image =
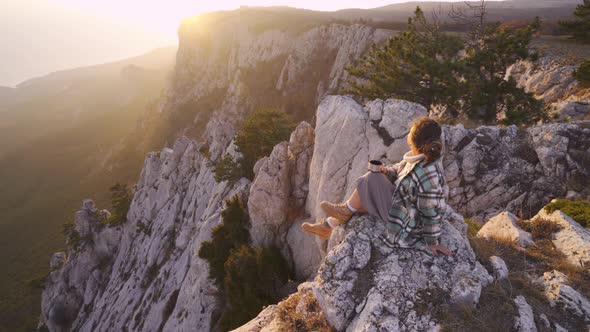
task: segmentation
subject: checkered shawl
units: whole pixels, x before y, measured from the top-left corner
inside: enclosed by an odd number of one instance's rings
[[[441,223],[446,207],[446,184],[442,168],[438,161],[429,163],[423,160],[415,165],[409,173],[399,180],[392,199],[392,205],[389,211],[389,219],[387,225],[388,232],[384,235],[387,243],[395,247],[408,248],[425,248],[426,245],[437,244],[441,233]]]

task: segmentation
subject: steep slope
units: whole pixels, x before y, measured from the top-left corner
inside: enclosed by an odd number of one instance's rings
[[[179,47],[175,72],[171,85],[165,92],[165,99],[158,108],[145,117],[136,132],[129,136],[124,146],[136,148],[141,155],[166,143],[171,144],[178,136],[183,134],[204,144],[210,152],[214,160],[220,157],[230,142],[242,118],[258,108],[277,108],[287,111],[297,120],[312,120],[316,106],[324,95],[337,91],[346,74],[343,68],[360,57],[368,47],[385,39],[393,32],[359,24],[332,24],[320,13],[294,9],[258,8],[243,8],[235,11],[206,14],[185,20],[179,29]],[[115,164],[126,156],[130,151],[119,151],[110,163]]]
[[[70,220],[72,212],[78,204],[79,198],[91,194],[104,205],[107,201],[108,189],[115,181],[135,180],[140,169],[129,169],[124,172],[107,174],[100,172],[101,162],[111,149],[135,126],[140,114],[159,96],[165,82],[166,72],[172,68],[176,49],[170,48],[121,62],[57,73],[28,82],[0,98],[0,208],[0,268],[11,273],[3,274],[0,280],[0,330],[12,330],[33,324],[38,315],[38,294],[31,296],[27,283],[47,271],[46,265],[47,253],[62,248],[63,238],[60,233],[60,225]],[[137,159],[140,165],[143,156]]]

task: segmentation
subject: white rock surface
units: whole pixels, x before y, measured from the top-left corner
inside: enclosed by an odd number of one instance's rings
[[[308,194],[309,171],[314,142],[314,129],[307,123],[302,121],[293,132],[288,143],[284,142],[277,145],[269,157],[261,159],[255,167],[256,175],[249,194],[248,207],[251,220],[251,234],[253,245],[262,247],[275,246],[281,249],[285,257],[292,265],[298,280],[304,280],[315,275],[322,257],[319,244],[316,239],[301,231],[300,225],[307,220],[303,217],[303,205]]]
[[[330,251],[320,269],[314,283],[313,291],[329,323],[338,330],[357,331],[369,331],[373,330],[396,331],[429,330],[434,329],[437,323],[432,316],[432,306],[422,313],[415,309],[419,302],[427,305],[431,301],[429,293],[437,290],[446,293],[454,303],[472,305],[478,300],[482,288],[493,279],[477,261],[465,235],[445,221],[443,227],[442,243],[456,254],[452,258],[439,256],[435,257],[423,251],[393,249],[389,247],[378,238],[385,230],[384,224],[371,217],[361,217],[351,220],[346,226],[346,234],[344,240]]]
[[[237,194],[242,195],[247,193],[249,182],[243,179],[231,187],[226,183],[216,183],[208,162],[198,151],[200,146],[184,138],[177,141],[173,149],[166,150],[159,154],[151,153],[147,156],[125,224],[117,228],[103,228],[99,230],[86,227],[85,223],[94,225],[88,209],[80,210],[76,216],[76,227],[89,230],[90,241],[84,241],[79,250],[68,253],[68,259],[64,267],[50,274],[42,299],[42,317],[51,331],[69,330],[84,331],[120,330],[141,331],[211,330],[212,313],[217,310],[216,289],[208,278],[208,265],[196,255],[202,242],[210,239],[211,230],[221,222],[220,215],[225,200]]]
[[[574,220],[561,211],[557,210],[550,214],[548,214],[543,207],[531,220],[532,221],[538,218],[555,222],[561,229],[554,233],[552,241],[556,249],[563,253],[571,264],[582,267],[590,266],[590,230],[583,227]]]
[[[508,212],[502,212],[502,213],[490,219],[477,233],[477,237],[489,239],[489,238],[516,243],[522,247],[527,247],[534,242],[533,241],[530,233],[523,231],[516,223],[519,218]]]
[[[537,328],[535,323],[533,310],[526,300],[524,296],[517,296],[514,301],[518,309],[519,316],[517,318],[515,322],[515,329],[519,332],[536,332]]]
[[[349,97],[337,96],[327,96],[317,109],[316,140],[310,171],[309,194],[306,206],[312,216],[317,217],[324,215],[319,206],[320,201],[340,202],[351,194],[355,187],[355,179],[366,173],[367,161],[373,159],[380,159],[388,163],[401,160],[402,156],[409,148],[405,139],[412,121],[418,117],[427,115],[426,109],[420,105],[398,100],[389,100],[385,102],[377,100],[369,104],[365,109]]]
[[[590,301],[569,285],[569,280],[567,276],[556,270],[553,271],[544,273],[545,274],[534,281],[544,289],[544,294],[551,303],[553,305],[559,304],[566,310],[575,315],[584,319],[588,323],[590,323]]]
[[[568,63],[563,56],[549,54],[540,58],[536,62],[524,61],[520,61],[507,69],[507,76],[513,77],[516,81],[519,87],[524,88],[528,92],[533,93],[535,97],[544,101],[548,110],[558,115],[560,120],[569,120],[582,119],[590,113],[590,99],[588,95],[588,89],[585,89],[586,93],[580,90],[584,90],[575,79],[572,74],[578,66],[574,64]]]
[[[503,259],[497,256],[491,256],[489,260],[492,266],[494,274],[494,279],[499,280],[505,279],[509,276],[509,271],[507,266]]]
[[[248,202],[248,209],[251,221],[251,231],[252,243],[258,247],[277,246],[290,225],[286,221],[291,189],[290,182],[288,150],[288,143],[284,142],[275,146],[271,154],[260,166],[251,187]]]

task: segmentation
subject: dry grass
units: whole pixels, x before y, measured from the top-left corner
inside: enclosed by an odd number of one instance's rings
[[[518,226],[524,230],[530,233],[535,241],[540,240],[551,240],[554,233],[563,228],[553,221],[538,218],[533,221],[526,222],[522,221],[517,222]]]
[[[513,301],[516,296],[522,295],[533,308],[537,320],[540,314],[546,314],[550,321],[558,323],[569,330],[585,330],[586,326],[583,320],[570,314],[558,306],[552,307],[539,287],[531,282],[537,277],[542,276],[545,271],[559,270],[568,276],[573,287],[586,296],[590,296],[590,274],[587,270],[568,264],[563,254],[556,250],[551,240],[552,234],[559,229],[558,225],[549,221],[541,220],[523,225],[532,234],[536,244],[526,249],[521,248],[509,241],[475,238],[479,224],[466,219],[469,228],[468,232],[470,241],[478,259],[489,271],[493,270],[488,260],[492,256],[499,256],[505,261],[510,271],[509,276],[506,280],[496,281],[484,288],[477,308],[452,306],[448,302],[448,296],[430,296],[431,304],[419,310],[431,310],[442,325],[444,331],[511,331],[514,327],[514,320],[518,313],[517,308]],[[547,331],[540,322],[536,322],[541,332]]]
[[[586,328],[583,320],[569,314],[559,307],[551,307],[541,289],[532,283],[534,279],[541,276],[547,271],[557,270],[567,275],[570,280],[570,285],[586,296],[590,296],[590,272],[579,267],[569,264],[562,253],[556,250],[550,239],[551,234],[557,227],[546,221],[540,221],[530,226],[533,232],[536,245],[523,249],[507,241],[489,240],[477,238],[470,238],[470,241],[479,261],[490,270],[489,256],[499,256],[505,261],[510,272],[508,280],[494,283],[483,290],[479,311],[484,311],[482,306],[502,312],[504,319],[509,319],[509,309],[501,307],[507,302],[512,303],[512,299],[519,295],[525,296],[528,302],[532,307],[537,317],[543,312],[551,321],[555,321],[569,330],[578,330]],[[495,320],[502,322],[502,318],[497,317],[497,313],[479,313],[473,319],[493,324]],[[542,325],[537,322],[538,327]],[[465,322],[470,323],[471,319]],[[550,232],[548,234],[541,231]]]
[[[329,332],[336,331],[331,327],[330,327],[317,301],[311,293],[312,292],[302,293],[299,292],[292,295],[277,306],[276,317],[279,323],[279,330],[284,331],[313,332]],[[303,304],[303,310],[298,311],[297,308],[301,301]]]

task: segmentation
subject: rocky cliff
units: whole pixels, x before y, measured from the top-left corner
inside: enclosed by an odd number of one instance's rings
[[[298,279],[317,278],[313,290],[331,324],[342,329],[354,315],[354,326],[368,328],[379,323],[373,320],[375,310],[399,310],[400,302],[384,303],[381,298],[417,296],[419,290],[442,289],[458,301],[472,301],[490,278],[477,262],[466,239],[463,218],[451,210],[445,228],[446,244],[460,253],[453,259],[433,258],[426,254],[410,253],[391,254],[391,250],[376,239],[382,228],[372,218],[362,218],[335,232],[327,246],[300,231],[299,225],[308,219],[305,215],[322,216],[317,204],[322,200],[340,201],[354,189],[354,178],[364,174],[367,159],[378,158],[388,162],[398,161],[407,149],[405,139],[410,121],[427,113],[423,106],[400,100],[374,101],[364,106],[345,96],[327,96],[318,107],[316,129],[305,123],[300,124],[289,141],[277,145],[271,155],[256,163],[254,183],[243,180],[233,185],[215,182],[212,169],[199,144],[186,138],[179,139],[173,147],[147,156],[126,223],[118,228],[103,227],[83,209],[78,214],[77,225],[84,240],[66,253],[65,263],[50,274],[43,296],[43,319],[54,332],[71,328],[84,331],[127,328],[131,330],[209,330],[214,323],[218,306],[215,287],[207,277],[207,264],[196,255],[201,243],[210,238],[211,229],[220,223],[219,215],[225,200],[236,194],[249,196],[248,209],[251,216],[253,242],[258,245],[277,245],[294,268]],[[555,197],[588,198],[590,131],[587,121],[575,124],[551,124],[527,129],[488,127],[466,129],[462,126],[444,127],[446,154],[444,160],[450,191],[450,204],[460,213],[485,219],[504,209],[517,213],[532,213]],[[417,324],[425,328],[433,326],[432,316],[414,315],[411,311],[392,315],[387,324]],[[409,280],[403,274],[396,277],[401,289],[391,288],[393,271],[401,267],[414,276],[426,276]],[[368,280],[361,294],[351,293],[350,287]],[[316,277],[316,271],[327,252],[331,252]]]
[[[491,277],[478,261],[465,236],[466,227],[462,215],[484,220],[504,210],[530,217],[554,197],[589,198],[590,177],[590,126],[588,122],[543,125],[526,129],[491,127],[467,129],[461,125],[444,127],[446,152],[443,163],[448,175],[450,209],[444,227],[445,243],[458,253],[454,258],[434,258],[425,253],[395,252],[376,239],[385,230],[372,217],[357,218],[346,227],[337,229],[327,244],[299,230],[302,223],[323,215],[318,206],[321,200],[340,201],[354,190],[354,180],[364,173],[368,159],[397,162],[408,148],[406,139],[411,121],[428,113],[425,107],[403,100],[376,100],[361,106],[350,97],[333,95],[345,77],[344,67],[359,57],[372,43],[381,41],[392,32],[357,24],[349,25],[298,21],[278,11],[243,10],[186,19],[179,31],[180,43],[174,76],[158,107],[143,120],[133,140],[141,147],[157,139],[175,143],[159,152],[147,154],[126,223],[113,228],[102,225],[101,216],[86,206],[77,213],[76,228],[80,239],[65,252],[56,255],[42,295],[42,323],[52,331],[80,330],[185,331],[211,331],[221,310],[217,289],[208,278],[208,265],[196,255],[202,243],[210,239],[211,230],[219,224],[225,200],[239,194],[247,203],[254,246],[277,246],[294,270],[297,281],[316,280],[302,288],[300,293],[314,294],[330,324],[339,329],[369,330],[383,324],[389,328],[415,325],[428,330],[438,325],[430,309],[414,309],[428,303],[428,292],[442,291],[457,303],[474,305]],[[215,181],[211,162],[226,154],[236,154],[232,139],[243,116],[259,107],[274,107],[286,110],[302,121],[288,141],[277,144],[271,154],[256,163],[253,182],[243,179],[234,184]],[[263,321],[272,321],[271,313]]]
[[[563,54],[553,54],[549,53],[532,62],[530,61],[520,61],[510,67],[507,72],[507,76],[512,76],[516,81],[519,87],[523,88],[528,92],[533,93],[536,98],[543,100],[548,111],[560,120],[577,120],[587,118],[590,113],[590,89],[581,87],[572,75],[578,66],[580,61],[574,62],[570,60]]]
[[[171,82],[162,96],[159,106],[146,115],[135,134],[130,136],[126,145],[150,148],[149,142],[171,143],[176,138],[184,134],[204,144],[215,160],[224,154],[234,135],[238,125],[244,116],[259,108],[275,108],[287,111],[297,120],[311,121],[318,103],[326,94],[337,92],[341,84],[347,77],[345,67],[358,59],[373,43],[379,43],[392,34],[391,30],[378,29],[362,24],[337,24],[317,13],[287,8],[242,8],[235,11],[206,14],[187,19],[179,27],[179,45],[175,70]]]

